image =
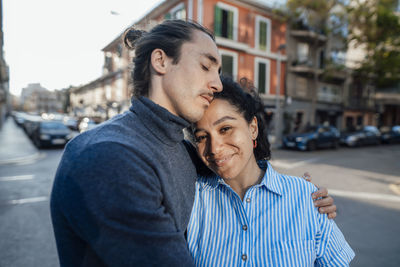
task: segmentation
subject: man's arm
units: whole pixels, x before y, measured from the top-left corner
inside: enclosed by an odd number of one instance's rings
[[[88,148],[75,160],[74,169],[69,170],[68,177],[62,186],[61,193],[61,206],[70,225],[75,233],[86,242],[98,257],[108,266],[192,266],[193,262],[184,237],[184,233],[176,228],[174,220],[163,205],[163,195],[157,174],[148,155],[140,154],[141,152],[134,153],[127,148],[115,143],[102,143]]]

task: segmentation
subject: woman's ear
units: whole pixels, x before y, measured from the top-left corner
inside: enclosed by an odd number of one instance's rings
[[[253,141],[254,140],[258,137],[258,121],[256,117],[255,115],[249,125],[249,127]]]
[[[159,49],[154,49],[152,53],[151,54],[151,65],[155,72],[156,72],[159,74],[165,74],[170,58],[169,59],[163,50],[158,48]]]

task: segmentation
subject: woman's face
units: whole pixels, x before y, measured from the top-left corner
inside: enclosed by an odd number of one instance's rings
[[[228,101],[220,99],[214,99],[209,106],[201,120],[196,123],[195,132],[198,154],[206,165],[212,170],[224,179],[233,179],[241,175],[245,175],[255,161],[253,150],[253,140],[257,137],[258,131],[256,117],[249,124],[244,118],[242,114],[238,112],[236,107],[230,104]]]

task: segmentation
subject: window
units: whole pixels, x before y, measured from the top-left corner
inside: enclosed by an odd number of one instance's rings
[[[186,19],[186,9],[184,3],[180,3],[169,11],[164,17],[166,20],[169,19]]]
[[[261,58],[256,58],[255,61],[255,85],[257,89],[258,87],[258,92],[261,94],[269,94],[270,92],[269,86],[270,78],[270,64],[269,60]]]
[[[256,44],[256,48],[265,51],[270,51],[271,30],[271,23],[269,19],[260,16],[256,16],[256,23],[255,27],[256,31],[256,36],[255,34],[256,39],[255,44]]]
[[[215,7],[214,30],[215,36],[223,37],[229,39],[233,40],[237,40],[237,33],[238,13],[238,9],[236,8],[219,2]]]
[[[233,77],[231,78],[236,79],[237,73],[237,54],[233,52],[224,50],[220,50],[222,62],[221,70],[221,74],[223,75]]]
[[[325,67],[325,52],[322,48],[319,53],[319,68],[322,69]]]
[[[307,62],[309,59],[309,47],[307,43],[298,43],[297,48],[297,55],[298,63],[301,64],[307,63]]]

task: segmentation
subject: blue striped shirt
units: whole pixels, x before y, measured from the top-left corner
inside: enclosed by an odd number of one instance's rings
[[[355,254],[346,241],[336,224],[325,215],[319,213],[313,202],[311,194],[318,189],[312,184],[300,178],[283,175],[274,171],[268,162],[264,161],[258,163],[266,172],[260,184],[255,185],[248,189],[243,200],[219,177],[199,177],[196,186],[196,192],[195,201],[188,228],[188,240],[189,248],[197,266],[277,266],[281,267],[308,266],[348,266]]]

